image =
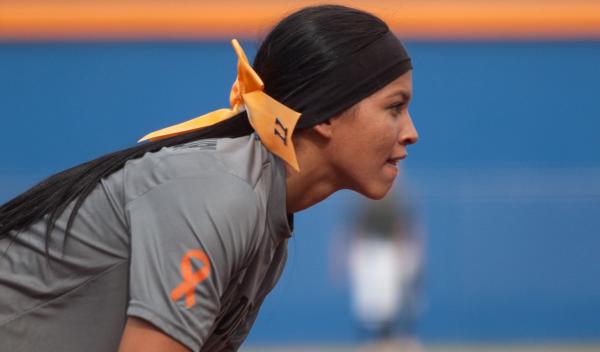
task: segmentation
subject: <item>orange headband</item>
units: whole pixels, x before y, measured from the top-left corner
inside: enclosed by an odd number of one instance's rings
[[[301,114],[276,101],[264,92],[264,85],[261,79],[251,66],[243,50],[237,40],[233,38],[232,43],[238,58],[237,70],[238,74],[230,93],[230,109],[223,108],[192,119],[151,133],[143,137],[140,141],[149,140],[154,141],[190,132],[214,125],[230,118],[245,110],[251,125],[259,136],[261,141],[271,152],[284,160],[298,172],[299,168],[292,140],[293,131]]]

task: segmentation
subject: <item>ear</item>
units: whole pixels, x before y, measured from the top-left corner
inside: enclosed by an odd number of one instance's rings
[[[332,137],[333,133],[333,128],[332,124],[331,119],[329,119],[316,125],[311,128],[319,135],[324,138],[329,139]]]

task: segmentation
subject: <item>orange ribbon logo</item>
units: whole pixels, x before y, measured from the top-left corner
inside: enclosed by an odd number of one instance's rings
[[[205,280],[210,275],[210,263],[208,257],[204,251],[195,249],[197,250],[189,250],[182,258],[180,266],[180,269],[183,280],[176,288],[171,291],[171,300],[176,301],[185,295],[185,303],[187,308],[191,308],[195,303],[195,299],[194,292],[197,285]],[[192,264],[192,258],[199,261],[204,265],[197,271],[193,271]]]

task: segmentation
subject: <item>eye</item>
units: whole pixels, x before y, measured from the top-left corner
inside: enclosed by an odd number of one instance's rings
[[[398,102],[389,106],[388,109],[391,110],[393,115],[400,115],[405,106],[405,103],[403,102]]]

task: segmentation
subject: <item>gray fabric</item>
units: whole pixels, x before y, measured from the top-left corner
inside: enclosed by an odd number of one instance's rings
[[[73,225],[71,236],[65,239],[64,234],[68,211],[60,218],[53,233],[48,260],[44,248],[45,223],[40,221],[17,236],[12,245],[8,239],[0,240],[0,326],[0,351],[116,351],[127,316],[142,317],[194,351],[236,351],[245,338],[265,297],[279,279],[286,261],[287,241],[291,233],[285,213],[285,176],[282,161],[272,155],[252,135],[235,139],[209,140],[168,148],[128,162],[125,167],[102,181],[84,202]],[[171,296],[173,290],[182,283],[182,258],[189,250],[201,250],[209,257],[210,273],[205,280],[193,286],[194,305],[187,308],[185,296],[177,299]],[[194,259],[190,262],[196,272],[204,265]]]

